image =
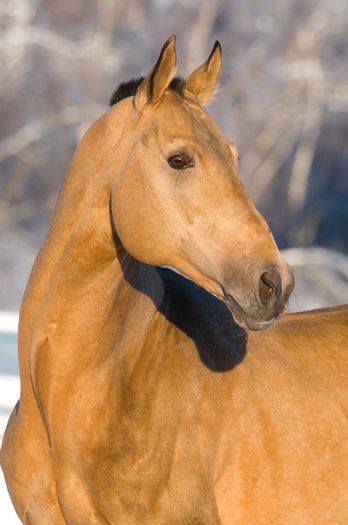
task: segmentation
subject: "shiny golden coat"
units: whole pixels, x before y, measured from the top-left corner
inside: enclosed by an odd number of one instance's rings
[[[187,79],[185,97],[167,88],[175,70],[174,38],[170,39],[134,98],[127,98],[112,108],[87,132],[76,154],[59,199],[52,226],[34,267],[22,305],[19,335],[21,398],[9,421],[0,458],[12,500],[25,525],[248,525],[265,524],[338,525],[348,524],[348,307],[284,316],[273,324],[283,311],[293,286],[291,272],[280,256],[269,229],[248,198],[238,176],[236,150],[220,132],[200,105],[210,99],[220,70],[221,52],[217,44],[208,60]],[[168,167],[167,158],[184,148],[194,157],[195,166],[177,172]],[[155,268],[168,265],[191,280],[164,269]]]

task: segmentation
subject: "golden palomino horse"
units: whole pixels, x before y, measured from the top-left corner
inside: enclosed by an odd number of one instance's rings
[[[348,524],[348,309],[344,307],[281,317],[293,287],[293,274],[280,255],[267,224],[250,201],[238,176],[236,147],[225,138],[202,106],[211,99],[221,67],[221,48],[217,42],[207,61],[184,80],[174,77],[176,65],[175,38],[171,36],[147,77],[121,85],[112,98],[113,106],[88,130],[76,153],[59,198],[51,229],[36,261],[21,308],[19,334],[21,396],[8,424],[0,457],[10,495],[21,521],[27,525],[298,525]]]

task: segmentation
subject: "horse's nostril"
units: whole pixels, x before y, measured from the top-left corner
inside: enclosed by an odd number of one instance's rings
[[[278,296],[278,287],[268,272],[264,272],[261,276],[260,278],[259,285],[259,292],[261,300],[265,303]]]

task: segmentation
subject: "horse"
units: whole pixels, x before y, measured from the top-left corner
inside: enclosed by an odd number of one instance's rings
[[[295,314],[283,314],[294,285],[292,271],[282,258],[266,222],[251,202],[238,175],[238,149],[220,131],[203,106],[212,99],[221,68],[221,47],[217,41],[207,60],[184,79],[176,76],[175,36],[164,44],[158,59],[145,77],[122,84],[112,97],[112,105],[84,135],[62,187],[50,230],[34,265],[21,307],[19,328],[20,398],[9,420],[2,447],[1,462],[10,495],[21,521],[26,525],[163,525],[348,524],[348,306]]]

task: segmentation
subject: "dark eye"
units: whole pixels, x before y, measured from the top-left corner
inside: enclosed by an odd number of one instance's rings
[[[186,153],[179,153],[172,156],[168,158],[168,164],[174,169],[183,169],[194,166],[194,163],[192,158]]]

